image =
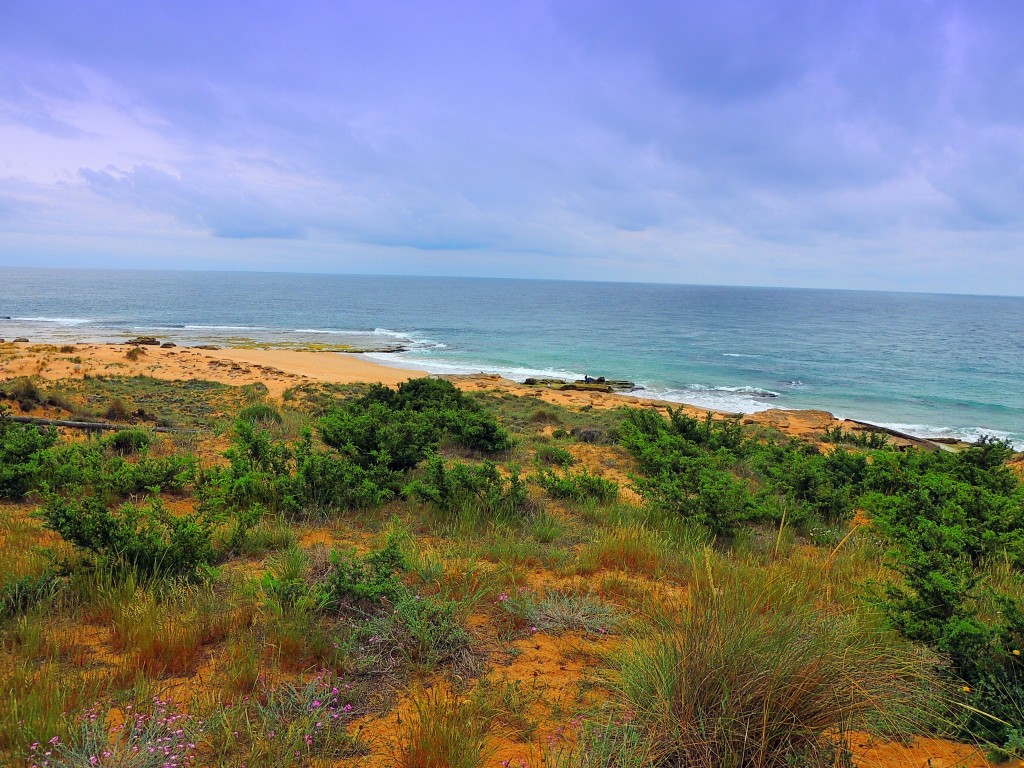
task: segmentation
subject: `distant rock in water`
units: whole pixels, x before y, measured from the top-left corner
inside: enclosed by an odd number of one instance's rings
[[[18,337],[13,339],[13,343],[28,343],[29,339],[25,337]]]
[[[168,341],[161,344],[161,348],[173,348],[177,346],[174,342]]]
[[[132,345],[159,346],[160,343],[157,338],[150,336],[140,336],[123,342],[127,345]]]
[[[194,347],[194,349],[204,350],[211,351],[216,351],[220,349],[218,346],[212,345],[199,345]]]
[[[594,378],[588,377],[586,379],[569,382],[561,379],[549,378],[531,378],[524,379],[524,385],[531,386],[539,386],[562,391],[589,391],[609,393],[618,392],[630,392],[642,388],[637,386],[634,382],[623,380],[607,380],[603,377]]]

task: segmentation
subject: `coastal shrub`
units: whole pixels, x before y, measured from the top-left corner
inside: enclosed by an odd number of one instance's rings
[[[151,457],[145,453],[135,461],[128,461],[101,442],[59,444],[40,455],[37,478],[40,486],[50,491],[65,494],[79,494],[85,492],[101,496],[110,501],[156,488],[162,491],[180,492],[194,482],[197,464],[195,457],[189,454],[177,454],[160,458]]]
[[[676,454],[673,466],[666,466],[656,474],[634,477],[633,487],[641,496],[660,510],[677,515],[684,521],[704,526],[715,536],[726,537],[733,535],[741,524],[757,519],[760,515],[747,486],[727,471],[717,468],[714,461],[706,457],[688,457]]]
[[[412,591],[400,577],[410,567],[402,550],[400,537],[392,533],[383,548],[361,555],[351,552],[332,552],[330,570],[319,586],[318,604],[326,610],[356,619],[356,636],[362,646],[368,647],[381,659],[400,657],[409,663],[431,668],[447,661],[469,644],[470,639],[463,626],[464,610],[460,603],[434,595],[424,595]]]
[[[400,474],[381,463],[362,463],[354,458],[352,450],[334,451],[315,448],[311,430],[303,429],[294,449],[250,421],[238,419],[233,430],[231,447],[224,453],[230,464],[226,467],[204,471],[199,494],[208,509],[240,512],[255,504],[291,518],[324,518],[337,511],[377,506],[393,498],[400,481]]]
[[[574,473],[568,470],[560,472],[548,467],[538,464],[534,478],[537,483],[553,498],[569,500],[579,504],[589,501],[610,502],[618,498],[619,486],[615,482],[593,474],[584,469]]]
[[[431,454],[447,439],[466,448],[488,452],[507,450],[513,444],[507,432],[475,402],[447,381],[430,379],[410,379],[395,390],[379,385],[374,386],[363,396],[345,403],[328,413],[319,422],[320,435],[325,444],[349,455],[362,466],[381,464],[394,471],[407,471]]]
[[[988,563],[998,559],[1019,570],[1024,562],[1024,483],[1004,462],[1013,454],[1009,446],[998,441],[986,440],[958,453],[916,451],[878,454],[870,467],[866,482],[873,490],[864,497],[876,527],[890,546],[889,565],[902,577],[879,588],[877,597],[893,626],[907,638],[929,645],[948,659],[950,672],[965,682],[972,714],[964,722],[965,731],[1005,747],[1013,740],[1013,718],[1024,710],[1024,670],[1019,653],[1024,647],[1024,603],[1018,594],[1000,593],[986,583]]]
[[[846,731],[864,723],[866,715],[912,713],[920,682],[913,673],[920,660],[853,616],[822,611],[814,602],[814,595],[782,580],[765,582],[763,571],[745,572],[717,572],[713,583],[700,581],[691,585],[689,600],[671,631],[639,641],[620,655],[621,696],[657,765],[713,768],[750,765],[784,768],[795,764],[833,768]]]
[[[349,552],[331,552],[331,569],[323,583],[323,591],[326,605],[337,610],[345,604],[378,605],[384,600],[394,602],[406,588],[398,576],[408,568],[397,537],[388,537],[385,547],[362,556]]]
[[[689,416],[680,409],[670,409],[668,419],[653,411],[637,410],[628,414],[621,428],[620,442],[636,458],[642,474],[633,477],[633,488],[651,504],[686,521],[704,526],[716,536],[731,536],[740,524],[759,518],[759,513],[747,484],[734,476],[730,470],[746,448],[738,423],[734,420],[714,420],[709,413],[703,421]]]
[[[788,502],[789,522],[798,525],[808,520],[821,520],[828,523],[843,522],[852,517],[856,502],[862,492],[868,464],[866,455],[854,454],[838,448],[825,455],[812,444],[797,440],[769,441],[748,448],[747,465],[753,469],[762,487],[762,492],[776,495]]]
[[[40,468],[39,463],[45,451],[53,446],[59,438],[55,429],[41,429],[35,425],[20,424],[11,420],[5,409],[0,409],[0,498],[19,499],[36,487]]]
[[[702,420],[690,416],[681,408],[668,408],[668,419],[663,418],[657,411],[633,409],[628,412],[620,430],[620,442],[641,458],[649,458],[647,451],[653,444],[660,443],[692,455],[700,449],[709,452],[725,451],[735,456],[742,452],[745,442],[738,419],[715,419],[709,411]]]
[[[60,534],[66,541],[91,554],[102,564],[133,569],[140,573],[164,575],[178,574],[185,575],[195,574],[200,567],[214,563],[217,555],[213,547],[213,521],[200,514],[174,515],[167,511],[158,497],[151,498],[145,505],[123,504],[115,511],[109,509],[103,500],[94,496],[67,498],[49,493],[40,509],[39,514],[47,528]]]
[[[440,435],[430,414],[414,411],[394,411],[382,402],[372,402],[363,409],[350,406],[333,411],[319,421],[319,432],[324,443],[350,456],[356,463],[365,468],[378,464],[399,472],[410,470],[437,448],[440,442]]]
[[[311,432],[307,429],[303,433],[295,452],[295,470],[290,506],[293,511],[301,511],[307,516],[318,513],[322,515],[338,510],[368,508],[378,506],[392,499],[399,484],[400,474],[383,464],[372,464],[368,467],[363,467],[346,454],[316,450],[313,445]]]
[[[502,474],[494,462],[488,461],[476,465],[459,462],[446,463],[441,457],[431,458],[421,475],[408,484],[403,492],[407,497],[431,504],[439,510],[450,513],[473,509],[490,517],[514,516],[522,513],[528,499],[528,490],[525,482],[520,476],[518,466],[511,466],[507,477]]]

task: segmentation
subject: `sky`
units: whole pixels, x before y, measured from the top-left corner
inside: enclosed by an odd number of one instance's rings
[[[488,276],[896,290],[1024,295],[1024,2],[966,1],[608,0],[237,2],[179,0],[146,2],[0,0],[0,266],[111,267]]]

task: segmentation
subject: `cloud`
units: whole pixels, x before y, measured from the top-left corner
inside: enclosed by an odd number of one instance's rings
[[[180,250],[212,266],[229,263],[344,271],[373,265],[416,272],[782,284],[956,290],[967,281],[985,281],[967,262],[990,270],[989,291],[1024,293],[1013,245],[1024,223],[1024,104],[1008,96],[1024,87],[1024,57],[1014,37],[1024,15],[1019,4],[788,1],[772,4],[730,0],[721,3],[534,0],[504,5],[452,2],[425,5],[394,1],[255,5],[244,12],[226,1],[203,5],[18,4],[0,29],[0,204],[0,225],[45,252],[47,231],[66,232],[89,264],[121,238],[139,253]]]

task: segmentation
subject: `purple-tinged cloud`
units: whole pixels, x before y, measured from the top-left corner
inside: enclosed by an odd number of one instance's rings
[[[0,263],[168,266],[496,275],[1024,293],[1019,254],[1024,215],[1024,51],[1015,39],[1024,16],[1020,3],[916,2],[646,2],[536,0],[522,3],[413,2],[269,3],[21,3],[3,9],[0,39]]]

